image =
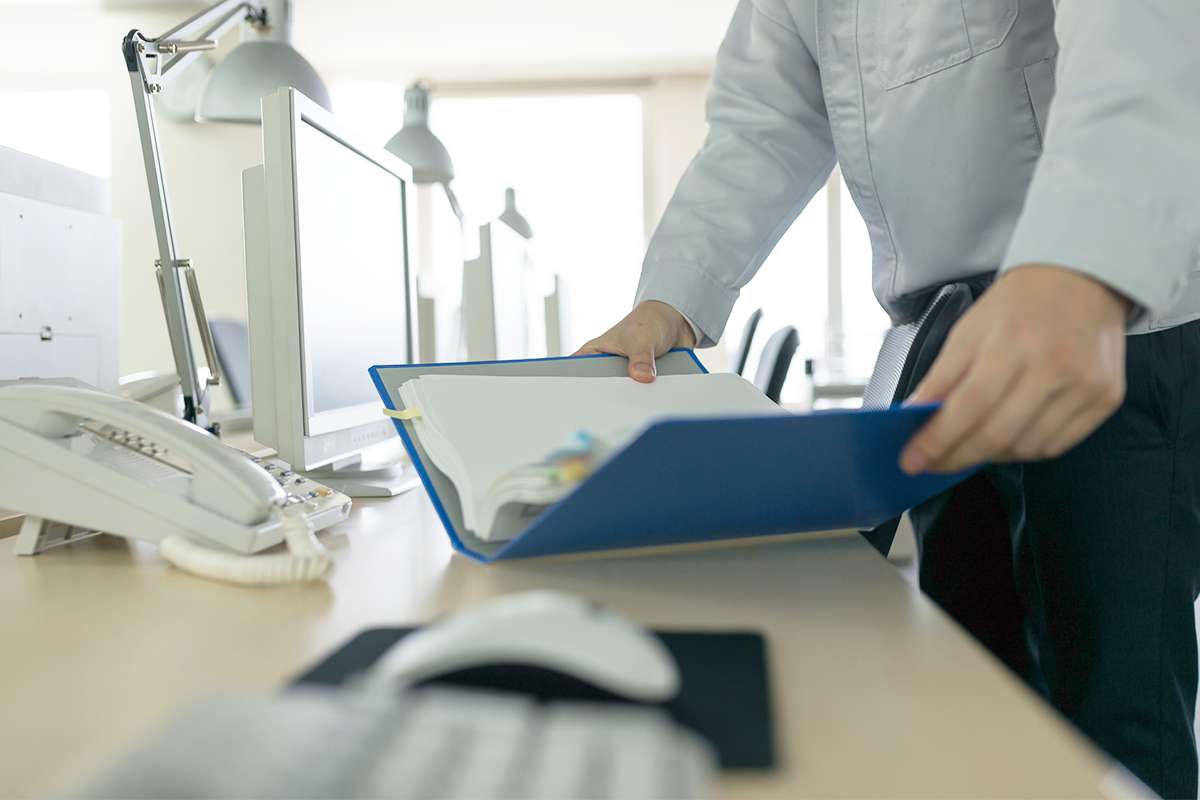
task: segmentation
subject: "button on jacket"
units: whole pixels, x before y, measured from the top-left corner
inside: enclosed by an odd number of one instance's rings
[[[1200,1],[1187,0],[741,0],[718,54],[707,98],[708,137],[682,179],[649,246],[636,299],[665,301],[687,316],[701,332],[699,345],[712,345],[720,336],[741,286],[748,282],[777,241],[824,183],[836,161],[871,235],[874,293],[896,323],[913,317],[924,292],[937,285],[1030,263],[1054,263],[1092,276],[1133,300],[1140,309],[1129,329],[1140,333],[1200,318]]]

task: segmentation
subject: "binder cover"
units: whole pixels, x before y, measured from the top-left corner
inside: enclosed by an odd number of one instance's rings
[[[651,426],[561,500],[544,511],[515,538],[501,542],[484,542],[463,527],[458,495],[451,481],[427,458],[409,420],[392,420],[456,549],[482,562],[836,529],[874,527],[951,486],[970,474],[905,476],[896,464],[902,447],[935,410],[931,405],[875,411],[839,410],[792,416],[664,421]],[[428,374],[616,376],[628,374],[625,357],[602,355],[531,360],[371,367],[370,372],[387,408],[400,409],[399,386],[409,379]],[[656,361],[659,375],[705,372],[691,351],[674,350]]]
[[[761,634],[750,632],[664,632],[655,632],[673,656],[680,670],[681,688],[679,695],[663,707],[676,721],[697,731],[715,746],[723,769],[740,768],[763,769],[774,766],[773,735],[765,643]],[[531,669],[523,673],[509,664],[463,671],[438,682],[530,693],[543,698],[612,699],[586,684],[566,678],[554,686],[546,677],[558,675]],[[381,628],[364,631],[295,681],[294,685],[315,684],[335,686],[368,669],[396,642],[414,629],[408,628]]]

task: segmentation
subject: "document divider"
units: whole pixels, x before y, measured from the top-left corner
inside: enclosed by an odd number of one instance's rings
[[[458,495],[451,481],[428,459],[409,419],[393,421],[456,550],[483,562],[836,529],[873,527],[949,487],[971,474],[905,476],[896,465],[901,448],[935,410],[931,405],[875,411],[834,411],[795,416],[663,421],[653,425],[561,500],[540,513],[519,535],[507,541],[485,542],[464,529]],[[399,388],[406,380],[429,374],[608,376],[627,375],[624,357],[602,355],[514,361],[372,367],[370,372],[387,408],[400,409]],[[704,373],[691,350],[674,350],[656,361],[658,375]]]

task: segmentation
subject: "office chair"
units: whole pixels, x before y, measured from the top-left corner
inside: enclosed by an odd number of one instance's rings
[[[893,327],[886,335],[874,368],[863,395],[862,409],[884,409],[907,398],[925,375],[939,352],[950,330],[972,302],[972,292],[966,283],[948,284],[936,291],[918,318],[913,322]],[[872,529],[859,532],[883,555],[888,556],[900,520],[898,516]]]
[[[764,346],[759,362],[754,383],[768,398],[777,403],[780,401],[781,392],[792,360],[799,343],[798,333],[794,327],[786,326],[772,335]]]
[[[758,325],[763,315],[763,311],[760,307],[752,313],[746,323],[743,332],[742,337],[734,358],[735,368],[734,373],[740,376],[744,374],[752,342]]]
[[[225,319],[212,319],[209,324],[215,348],[222,372],[228,381],[228,386],[238,408],[248,408],[251,404],[250,358],[247,323],[241,321]]]

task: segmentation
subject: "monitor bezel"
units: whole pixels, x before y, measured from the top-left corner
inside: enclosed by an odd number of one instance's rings
[[[304,440],[377,424],[381,418],[380,403],[372,402],[326,412],[313,413],[312,381],[304,341],[299,218],[296,188],[297,138],[301,125],[309,125],[400,180],[404,262],[406,357],[413,364],[419,349],[416,315],[416,202],[411,167],[365,138],[294,88],[284,88],[263,98],[263,179],[267,217],[270,311],[272,335],[274,399],[277,439],[273,444],[282,458],[298,469],[312,469],[357,454],[376,442],[344,446],[309,463],[306,458]]]

